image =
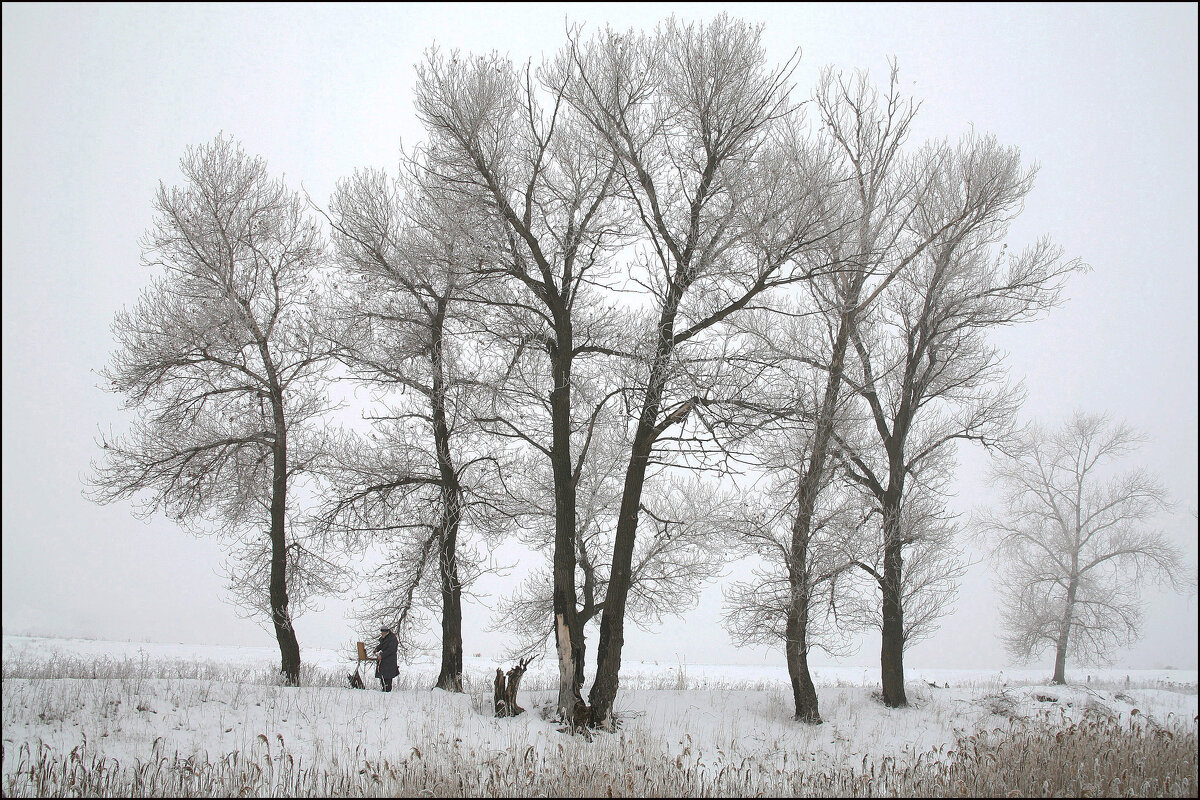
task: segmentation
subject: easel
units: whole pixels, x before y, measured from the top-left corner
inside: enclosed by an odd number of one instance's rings
[[[360,670],[362,662],[366,661],[377,662],[378,656],[368,656],[365,645],[362,641],[357,641],[357,658],[356,671],[352,679],[352,685],[355,688],[365,688],[362,679]],[[357,683],[354,682],[354,678],[357,678]]]
[[[357,641],[357,658],[360,665],[364,661],[378,661],[378,656],[369,656],[366,651],[366,645],[361,641]]]

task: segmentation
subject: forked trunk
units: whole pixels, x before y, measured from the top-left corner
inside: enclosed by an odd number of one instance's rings
[[[526,657],[519,660],[516,666],[511,669],[506,673],[501,668],[497,669],[494,681],[494,704],[496,717],[516,716],[525,711],[517,702],[517,696],[522,678],[533,658]]]
[[[526,710],[518,704],[518,693],[520,683],[529,663],[529,659],[522,659],[517,665],[506,673],[505,695],[508,712],[510,716],[518,715]]]

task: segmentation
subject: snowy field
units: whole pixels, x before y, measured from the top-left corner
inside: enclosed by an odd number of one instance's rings
[[[1032,760],[1055,748],[1038,747],[1039,737],[1082,731],[1069,763],[1110,762],[1120,793],[1196,795],[1197,672],[1193,670],[1086,670],[1069,673],[1070,687],[1047,686],[1046,671],[909,670],[907,709],[887,709],[876,698],[878,671],[856,667],[815,669],[823,726],[794,723],[785,670],[763,667],[630,663],[623,671],[617,710],[622,722],[618,733],[568,737],[542,715],[553,699],[553,665],[537,661],[522,684],[519,702],[530,711],[512,720],[491,717],[490,681],[499,662],[468,658],[464,696],[429,690],[437,666],[418,662],[404,669],[393,694],[343,688],[353,664],[347,653],[305,649],[304,687],[285,689],[274,678],[278,657],[274,649],[50,639],[5,635],[3,639],[3,787],[6,796],[46,792],[70,794],[440,794],[498,795],[555,792],[632,794],[923,793],[979,794],[990,791],[975,772],[986,764],[1000,781],[1006,746]],[[1033,784],[1015,786],[1023,794],[1071,794],[1082,786],[1047,761]],[[1129,743],[1129,764],[1118,774],[1113,752]],[[1031,761],[1019,774],[1036,774],[1040,765]]]

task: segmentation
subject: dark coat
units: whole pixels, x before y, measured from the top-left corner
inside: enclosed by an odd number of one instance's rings
[[[387,680],[395,678],[398,674],[397,654],[398,640],[394,633],[389,632],[381,637],[379,644],[374,651],[380,654],[376,670],[376,677]]]

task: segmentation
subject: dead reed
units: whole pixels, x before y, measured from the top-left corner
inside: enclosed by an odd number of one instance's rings
[[[236,796],[491,796],[552,794],[586,796],[752,796],[757,795],[870,796],[1197,796],[1197,738],[1195,730],[1170,730],[1134,719],[1125,722],[1091,713],[1081,721],[1061,726],[1049,716],[971,735],[902,764],[888,758],[879,764],[808,771],[771,768],[751,757],[738,761],[698,753],[696,759],[662,758],[663,746],[644,735],[599,737],[595,746],[578,746],[572,740],[538,750],[531,746],[515,751],[480,751],[456,741],[433,741],[423,750],[415,746],[401,758],[377,759],[359,750],[349,765],[307,764],[290,753],[283,738],[259,734],[250,752],[233,752],[211,759],[163,752],[158,739],[150,758],[123,764],[81,745],[61,754],[44,745],[3,749],[3,794],[8,797],[59,796],[193,797]]]

